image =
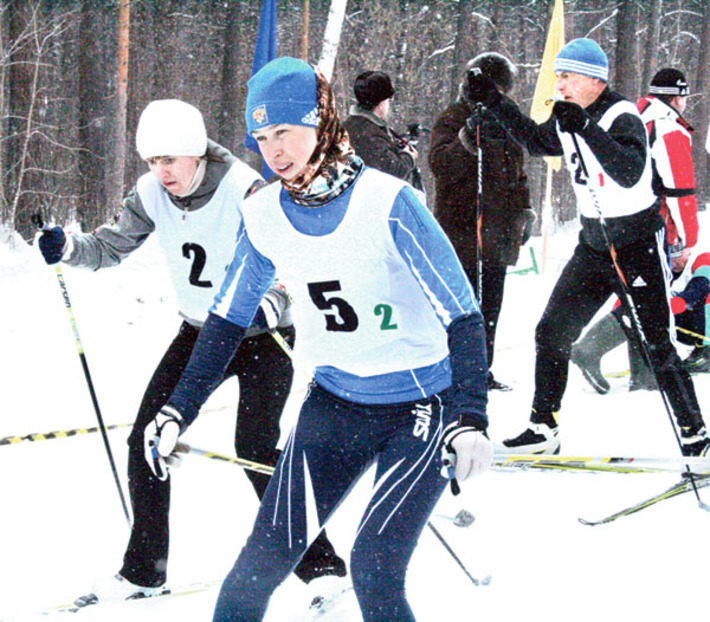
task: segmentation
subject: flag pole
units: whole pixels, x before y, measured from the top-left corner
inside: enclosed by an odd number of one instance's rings
[[[546,162],[546,172],[545,195],[543,202],[542,213],[541,217],[542,221],[543,236],[542,257],[542,262],[541,271],[544,275],[546,269],[547,255],[547,245],[551,219],[553,214],[551,197],[552,191],[552,177],[553,167],[550,162]]]
[[[562,0],[555,0],[552,16],[543,54],[530,113],[531,118],[537,123],[542,123],[549,119],[552,110],[551,105],[554,100],[556,77],[553,69],[555,56],[564,45],[564,16]],[[544,157],[547,166],[546,185],[541,213],[543,244],[541,273],[545,272],[547,261],[547,245],[553,213],[551,196],[552,190],[552,171],[561,169],[561,162],[560,157]]]

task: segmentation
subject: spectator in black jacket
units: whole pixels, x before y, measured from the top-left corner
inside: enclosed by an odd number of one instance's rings
[[[520,247],[528,240],[535,217],[530,201],[522,149],[491,116],[483,111],[473,118],[474,106],[469,99],[467,77],[469,70],[479,69],[492,79],[498,89],[504,93],[511,92],[517,68],[506,58],[498,53],[488,52],[479,55],[467,63],[458,98],[439,115],[432,130],[429,157],[429,164],[435,179],[435,196],[434,214],[451,241],[478,296],[485,321],[488,363],[492,367],[496,330],[502,303],[507,266],[517,264]],[[489,370],[488,389],[509,390],[508,386],[496,380]],[[481,148],[482,184],[480,198],[478,192],[478,159],[477,134]],[[478,214],[481,214],[481,255],[478,254]]]
[[[357,76],[354,86],[354,91],[357,103],[351,106],[348,116],[343,123],[349,135],[351,144],[356,152],[367,165],[412,183],[415,175],[415,164],[418,154],[414,146],[394,133],[386,121],[390,113],[392,100],[395,92],[388,74],[378,71],[366,71]]]

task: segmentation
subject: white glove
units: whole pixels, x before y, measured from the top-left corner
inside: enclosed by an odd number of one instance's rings
[[[459,487],[456,482],[463,481],[470,477],[488,470],[493,462],[493,445],[484,432],[472,427],[455,424],[445,429],[442,446],[442,460],[443,464],[442,475],[452,480],[452,490],[456,495]]]
[[[146,460],[151,470],[160,481],[166,481],[168,477],[168,467],[176,468],[180,465],[184,451],[184,446],[177,443],[184,426],[184,421],[181,415],[175,408],[165,405],[144,430],[144,451]]]

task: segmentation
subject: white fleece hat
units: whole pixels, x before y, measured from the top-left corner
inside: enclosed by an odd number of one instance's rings
[[[161,156],[193,156],[200,157],[205,154],[207,147],[207,136],[203,118],[199,110],[188,103],[175,99],[151,101],[141,114],[136,133],[136,143],[137,149],[142,159]]]

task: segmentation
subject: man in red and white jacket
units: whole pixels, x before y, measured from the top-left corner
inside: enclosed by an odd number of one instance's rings
[[[695,193],[695,180],[691,144],[692,127],[681,117],[685,109],[689,86],[682,72],[673,68],[664,68],[654,76],[647,95],[638,101],[637,106],[647,129],[654,171],[654,190],[662,200],[661,213],[666,223],[667,237],[674,275],[682,271],[698,236],[697,203]]]

